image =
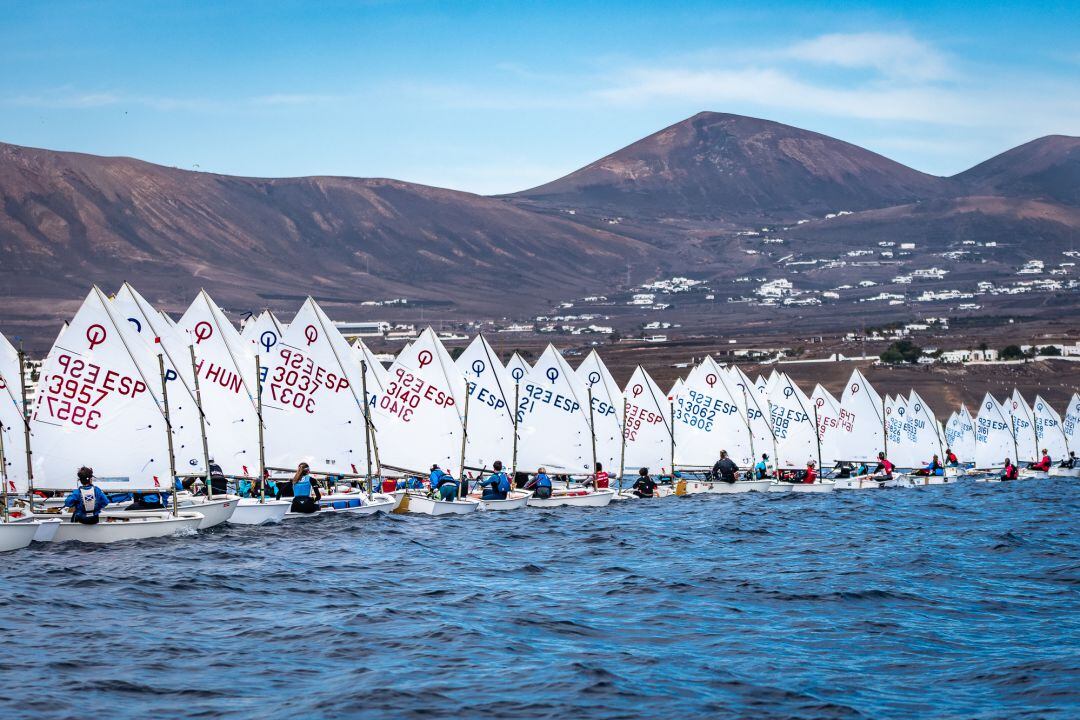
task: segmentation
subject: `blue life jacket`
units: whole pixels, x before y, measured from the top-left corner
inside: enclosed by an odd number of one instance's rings
[[[432,489],[437,489],[441,481],[446,477],[446,473],[439,469],[431,471],[429,478],[430,485]]]
[[[536,475],[536,487],[546,487],[550,488],[552,485],[550,478],[544,473],[540,473]]]
[[[762,479],[766,477],[768,473],[768,466],[763,460],[754,465],[755,474],[758,479]]]
[[[309,475],[305,475],[293,484],[293,491],[294,497],[306,497],[312,495],[312,483]]]
[[[241,478],[238,483],[238,493],[240,497],[249,498],[251,495],[253,484],[250,480]]]

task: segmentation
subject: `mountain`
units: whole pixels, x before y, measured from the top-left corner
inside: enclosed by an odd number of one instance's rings
[[[391,180],[332,177],[257,179],[185,171],[125,158],[108,158],[0,144],[0,286],[8,298],[5,316],[40,317],[42,307],[61,318],[94,282],[110,289],[129,279],[152,300],[180,311],[203,285],[225,304],[251,310],[268,304],[288,312],[307,295],[344,303],[406,296],[412,304],[497,316],[547,309],[557,299],[584,291],[607,278],[610,265],[622,270],[628,260],[644,269],[660,267],[659,254],[647,244],[611,232],[532,212],[497,199]]]
[[[1080,138],[1060,135],[1053,135],[1034,140],[1000,154],[952,178],[967,194],[1030,198],[1080,206]]]
[[[857,146],[821,134],[762,119],[704,111],[634,143],[553,182],[515,194],[510,197],[548,206],[583,207],[627,217],[735,219],[818,216],[842,210],[852,211],[906,203],[947,194],[948,181],[924,174]]]

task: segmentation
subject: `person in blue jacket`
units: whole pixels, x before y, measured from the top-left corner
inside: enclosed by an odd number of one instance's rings
[[[507,475],[503,470],[503,466],[500,460],[493,463],[494,472],[489,479],[479,484],[479,487],[483,488],[482,500],[506,500],[511,489],[511,484]]]
[[[293,498],[290,510],[292,512],[309,514],[319,512],[319,502],[321,498],[321,493],[317,484],[312,481],[308,463],[300,463],[292,481]]]
[[[541,499],[549,499],[552,495],[552,483],[544,467],[539,467],[536,475],[524,486],[524,489],[534,491],[534,497]]]
[[[77,474],[80,484],[65,500],[64,506],[73,508],[72,522],[87,524],[98,524],[101,510],[109,505],[109,500],[104,492],[93,484],[93,469],[84,466],[80,468]]]
[[[441,500],[448,501],[452,501],[456,499],[460,485],[452,476],[440,469],[438,465],[434,464],[431,469],[429,480],[431,489]]]
[[[769,456],[766,454],[762,454],[762,459],[754,465],[754,475],[756,479],[764,479],[768,477],[768,462]]]
[[[164,509],[168,496],[163,493],[141,493],[137,492],[133,494],[131,504],[125,510],[133,511],[142,510],[159,510]]]

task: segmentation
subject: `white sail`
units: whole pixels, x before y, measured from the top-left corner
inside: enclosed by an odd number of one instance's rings
[[[76,472],[83,465],[93,468],[100,488],[112,491],[146,490],[171,487],[167,433],[157,359],[126,319],[118,319],[105,295],[95,286],[44,361],[31,420],[35,487],[54,490],[72,489],[77,483]]]
[[[771,418],[768,408],[767,400],[760,398],[758,390],[742,370],[734,364],[728,370],[731,386],[742,415],[750,422],[752,451],[754,461],[766,454],[775,460],[775,438],[773,434]]]
[[[522,377],[518,410],[519,445],[518,450],[518,469],[534,473],[538,467],[545,467],[549,473],[572,474],[587,474],[592,472],[592,436],[589,424],[587,389],[562,356],[552,345],[548,345],[541,357]]]
[[[1042,457],[1040,448],[1037,444],[1036,430],[1031,408],[1019,392],[1015,388],[1012,396],[1004,403],[1008,409],[1008,414],[1011,418],[1012,428],[1019,457],[1012,459],[1018,463],[1036,462]]]
[[[515,385],[493,349],[482,335],[478,335],[454,362],[467,381],[469,401],[468,430],[466,448],[466,467],[481,470],[490,471],[494,462],[500,459],[506,469],[510,469],[514,438],[514,422],[513,413]]]
[[[672,397],[676,396],[679,391],[685,384],[683,378],[679,377],[674,382],[671,389],[668,394],[668,396]]]
[[[940,462],[944,462],[944,448],[942,444],[942,436],[940,424],[925,401],[916,391],[912,390],[909,395],[907,404],[910,417],[911,444],[915,451],[915,462],[921,465],[927,465],[936,454]]]
[[[507,370],[511,377],[511,380],[515,382],[523,382],[525,376],[531,368],[528,362],[523,359],[516,351],[509,360],[506,365]]]
[[[1080,452],[1080,394],[1074,393],[1069,402],[1062,424],[1063,430],[1069,451]]]
[[[840,404],[832,394],[819,383],[815,388],[810,398],[817,428],[819,441],[821,446],[822,467],[832,467],[838,460],[842,459],[836,451],[834,437],[838,431],[840,412]]]
[[[886,453],[888,458],[898,466],[903,467],[895,458],[903,458],[907,453],[902,446],[904,442],[903,424],[906,414],[906,403],[902,397],[893,398],[887,395],[883,401],[884,408]]]
[[[374,408],[385,389],[387,382],[387,371],[380,360],[376,358],[370,349],[360,338],[356,338],[351,346],[352,352],[352,358],[351,362],[360,368],[366,368],[365,382],[368,395],[369,408]]]
[[[628,474],[636,476],[635,469],[645,467],[653,474],[670,472],[671,468],[672,443],[670,406],[667,398],[646,371],[639,364],[623,392],[626,402],[626,416],[624,420],[625,454],[625,467]]]
[[[0,419],[8,492],[24,493],[28,486],[26,467],[25,419],[22,401],[22,382],[18,350],[0,333]]]
[[[267,467],[290,469],[305,461],[315,473],[341,473],[359,475],[367,473],[367,449],[360,367],[348,343],[313,299],[308,298],[284,334],[262,358],[268,368],[262,388],[265,454]]]
[[[959,461],[963,463],[973,462],[975,451],[975,421],[966,407],[967,406],[962,404],[958,414],[958,418],[960,433],[958,438],[952,448]]]
[[[168,385],[168,402],[173,433],[176,468],[178,475],[206,473],[199,419],[199,412],[194,392],[194,378],[191,364],[189,347],[194,341],[181,332],[128,283],[124,283],[112,300],[114,317],[119,321],[127,321],[152,355],[160,354],[164,360],[165,374]]]
[[[711,467],[719,457],[719,450],[726,450],[733,461],[742,468],[754,463],[750,432],[745,412],[741,410],[741,390],[731,384],[731,376],[716,364],[712,357],[707,357],[689,375],[685,384],[672,396],[674,405],[673,430],[675,441],[675,461],[677,467]]]
[[[186,333],[195,351],[202,407],[205,417],[207,439],[210,456],[227,475],[257,477],[259,473],[257,396],[258,390],[255,355],[250,343],[246,343],[206,291],[201,291],[179,321],[178,328]]]
[[[883,408],[882,399],[859,370],[855,369],[849,379],[842,394],[840,404],[839,423],[827,452],[837,460],[876,462],[877,454],[885,449]]]
[[[784,374],[776,373],[768,399],[771,422],[777,445],[777,468],[804,468],[809,460],[818,461],[817,431],[814,422],[811,403],[800,388]]]
[[[577,375],[591,392],[593,410],[591,415],[596,437],[596,451],[597,459],[608,471],[615,472],[619,465],[621,453],[623,395],[596,350],[592,350],[575,371]]]
[[[954,411],[947,420],[943,427],[945,442],[947,450],[952,450],[963,463],[968,456],[962,454],[962,443],[964,439],[964,433],[962,421],[959,411]]]
[[[1037,394],[1032,408],[1033,412],[1033,419],[1040,449],[1046,449],[1052,459],[1058,460],[1068,455],[1068,447],[1060,416],[1054,408],[1040,396]]]
[[[982,402],[979,413],[975,420],[975,446],[974,463],[976,468],[983,469],[1001,468],[1006,457],[1016,460],[1016,448],[1010,427],[1012,422],[1009,417],[1002,413],[1001,405],[987,392]]]
[[[250,345],[253,353],[260,355],[266,367],[266,359],[277,352],[279,344],[285,333],[287,326],[279,321],[277,317],[269,310],[265,310],[260,314],[250,319],[245,323],[241,332],[241,338]]]
[[[373,414],[381,462],[387,467],[425,474],[434,463],[459,478],[466,388],[465,378],[430,326],[406,350],[399,354],[388,370],[387,386]]]

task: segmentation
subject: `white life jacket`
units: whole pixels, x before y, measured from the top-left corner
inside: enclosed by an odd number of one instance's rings
[[[88,487],[80,487],[80,500],[85,514],[93,514],[96,507],[96,494],[94,486]]]

